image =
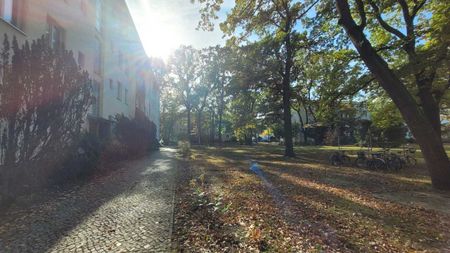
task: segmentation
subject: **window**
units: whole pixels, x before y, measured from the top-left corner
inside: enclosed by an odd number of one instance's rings
[[[78,54],[78,64],[80,68],[84,68],[85,66],[85,57],[83,53],[79,51]]]
[[[3,0],[2,3],[2,11],[1,13],[4,20],[7,21],[11,23],[13,19],[13,0]]]
[[[20,8],[19,1],[9,0],[0,0],[0,4],[1,16],[4,20],[16,26],[19,26],[19,16]]]
[[[117,82],[117,99],[119,100],[123,99],[121,98],[122,96],[122,84],[121,82]]]
[[[55,20],[54,20],[50,17],[47,18],[48,28],[48,33],[50,45],[51,48],[56,49],[63,49],[64,47],[64,35],[65,31],[64,30],[61,26],[57,24]]]
[[[95,39],[95,51],[94,68],[94,72],[99,73],[97,74],[101,73],[102,57],[102,49],[100,41],[97,39]]]
[[[128,89],[125,89],[124,94],[124,101],[127,106],[128,104]]]
[[[99,32],[101,30],[102,18],[102,7],[101,0],[94,0],[95,2],[95,6],[96,24],[96,28]]]
[[[109,86],[112,91],[114,88],[114,84],[112,79],[109,79]]]

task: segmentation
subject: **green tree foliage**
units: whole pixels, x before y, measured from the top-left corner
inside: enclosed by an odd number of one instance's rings
[[[352,3],[347,0],[336,0],[336,5],[339,15],[339,24],[343,26],[356,49],[368,68],[399,109],[402,115],[421,148],[435,187],[443,189],[450,189],[450,162],[442,144],[440,120],[440,106],[442,98],[448,90],[448,75],[444,74],[447,81],[440,85],[438,76],[439,70],[448,60],[449,43],[448,36],[443,35],[448,29],[448,22],[436,21],[444,18],[439,11],[443,4],[448,13],[450,3],[439,1],[412,1],[404,0],[392,1],[358,0]],[[376,48],[380,41],[387,41],[386,36],[390,36],[392,42],[382,47]],[[437,7],[437,16],[431,11]]]
[[[160,99],[161,107],[160,111],[161,113],[160,126],[161,136],[164,144],[169,144],[175,142],[174,135],[174,128],[176,124],[179,120],[181,115],[180,110],[180,105],[177,99],[176,93],[173,88],[168,85],[164,85],[161,91],[161,95]]]
[[[254,36],[261,38],[269,38],[275,42],[278,47],[276,50],[276,56],[281,66],[279,79],[282,85],[278,87],[282,96],[283,115],[285,138],[285,156],[294,156],[292,136],[291,107],[291,83],[295,77],[293,74],[294,68],[294,58],[297,50],[307,44],[305,33],[299,31],[296,26],[299,24],[301,18],[305,16],[318,1],[308,1],[302,2],[296,1],[250,0],[252,1],[237,0],[234,7],[228,15],[227,20],[221,24],[221,28],[224,33],[229,36],[231,44],[239,43]],[[202,13],[203,20],[213,16],[221,1],[215,1],[201,0],[206,6]]]
[[[200,56],[198,50],[195,49],[189,46],[182,46],[174,52],[168,63],[168,73],[169,85],[171,85],[176,93],[177,97],[185,108],[187,116],[187,123],[186,130],[187,138],[190,138],[192,128],[191,125],[191,112],[198,102],[198,96],[195,95],[195,90],[198,85],[200,76]]]
[[[442,107],[448,104],[450,78],[448,74],[449,58],[450,2],[441,0],[404,0],[388,1],[376,0],[292,1],[256,0],[252,1],[236,0],[235,5],[220,28],[230,37],[231,44],[239,43],[246,39],[259,40],[268,37],[279,45],[278,58],[282,66],[280,91],[283,96],[284,123],[287,137],[286,154],[292,155],[289,141],[291,131],[290,116],[291,90],[296,81],[294,60],[296,53],[302,48],[314,45],[319,49],[316,53],[326,54],[319,63],[329,63],[330,68],[324,68],[326,74],[322,75],[318,71],[320,77],[331,77],[325,82],[316,84],[316,92],[331,103],[343,96],[356,95],[352,92],[366,87],[366,95],[379,88],[371,82],[375,79],[397,107],[421,148],[435,187],[445,189],[450,188],[450,163],[443,147],[441,138],[440,113]],[[223,1],[219,0],[196,0],[203,4],[201,26],[211,29],[211,20],[214,19]],[[348,57],[344,72],[340,65],[342,56]],[[308,16],[308,11],[314,7],[315,11]],[[300,84],[297,92],[303,91]]]
[[[373,126],[374,126],[380,129],[386,129],[395,126],[403,125],[404,121],[399,111],[395,105],[392,100],[386,97],[377,97],[369,102],[368,108],[370,113]]]
[[[256,118],[256,113],[257,93],[251,90],[247,90],[236,95],[232,101],[230,107],[230,120],[234,131],[234,135],[239,142],[244,144],[251,145],[252,143],[252,139],[256,134],[257,125]]]
[[[230,50],[217,46],[205,49],[201,51],[200,62],[201,60],[201,75],[199,84],[195,91],[197,97],[198,95],[199,102],[196,108],[197,116],[196,123],[197,121],[197,130],[198,144],[202,143],[204,119],[203,117],[203,113],[206,108],[210,108],[210,111],[215,111],[218,115],[218,124],[219,142],[222,142],[222,127],[226,98],[226,87],[229,82],[229,77],[230,75],[229,70]],[[211,124],[210,128],[215,132],[216,124]]]

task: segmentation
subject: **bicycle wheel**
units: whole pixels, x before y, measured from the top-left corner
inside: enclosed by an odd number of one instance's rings
[[[416,166],[417,164],[417,160],[413,157],[409,156],[405,159],[407,160],[407,164],[410,166]]]
[[[342,164],[346,165],[350,165],[351,163],[351,159],[350,157],[346,155],[343,155],[341,156]]]
[[[400,158],[395,157],[393,158],[388,160],[387,162],[387,166],[388,168],[396,171],[400,170],[402,166],[402,162],[401,162]]]
[[[339,166],[343,163],[342,162],[338,154],[334,154],[330,156],[330,161],[331,165],[335,166]]]
[[[387,165],[385,161],[383,159],[379,158],[374,158],[373,163],[373,167],[378,170],[385,170],[387,169]]]
[[[356,159],[354,163],[356,167],[362,168],[367,166],[367,159],[360,157]]]

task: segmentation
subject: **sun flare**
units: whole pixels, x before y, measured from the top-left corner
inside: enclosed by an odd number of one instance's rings
[[[141,12],[146,14],[144,15],[135,15],[135,22],[138,24],[140,36],[148,56],[161,58],[166,60],[175,49],[179,46],[180,40],[179,34],[180,34],[179,28],[176,24],[173,13],[169,12],[158,6],[151,6],[149,2],[145,1],[139,1],[138,8],[133,8],[135,12]]]

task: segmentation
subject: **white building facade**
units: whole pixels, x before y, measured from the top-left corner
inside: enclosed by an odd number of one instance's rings
[[[92,80],[95,99],[88,116],[87,123],[89,130],[101,136],[109,135],[114,116],[121,113],[129,118],[134,118],[139,110],[156,125],[158,139],[159,137],[159,92],[159,84],[154,76],[151,61],[147,57],[125,0],[0,0],[0,36],[7,34],[9,38],[16,37],[19,43],[36,39],[48,34],[52,46],[65,48],[72,51],[80,67],[88,71]]]

